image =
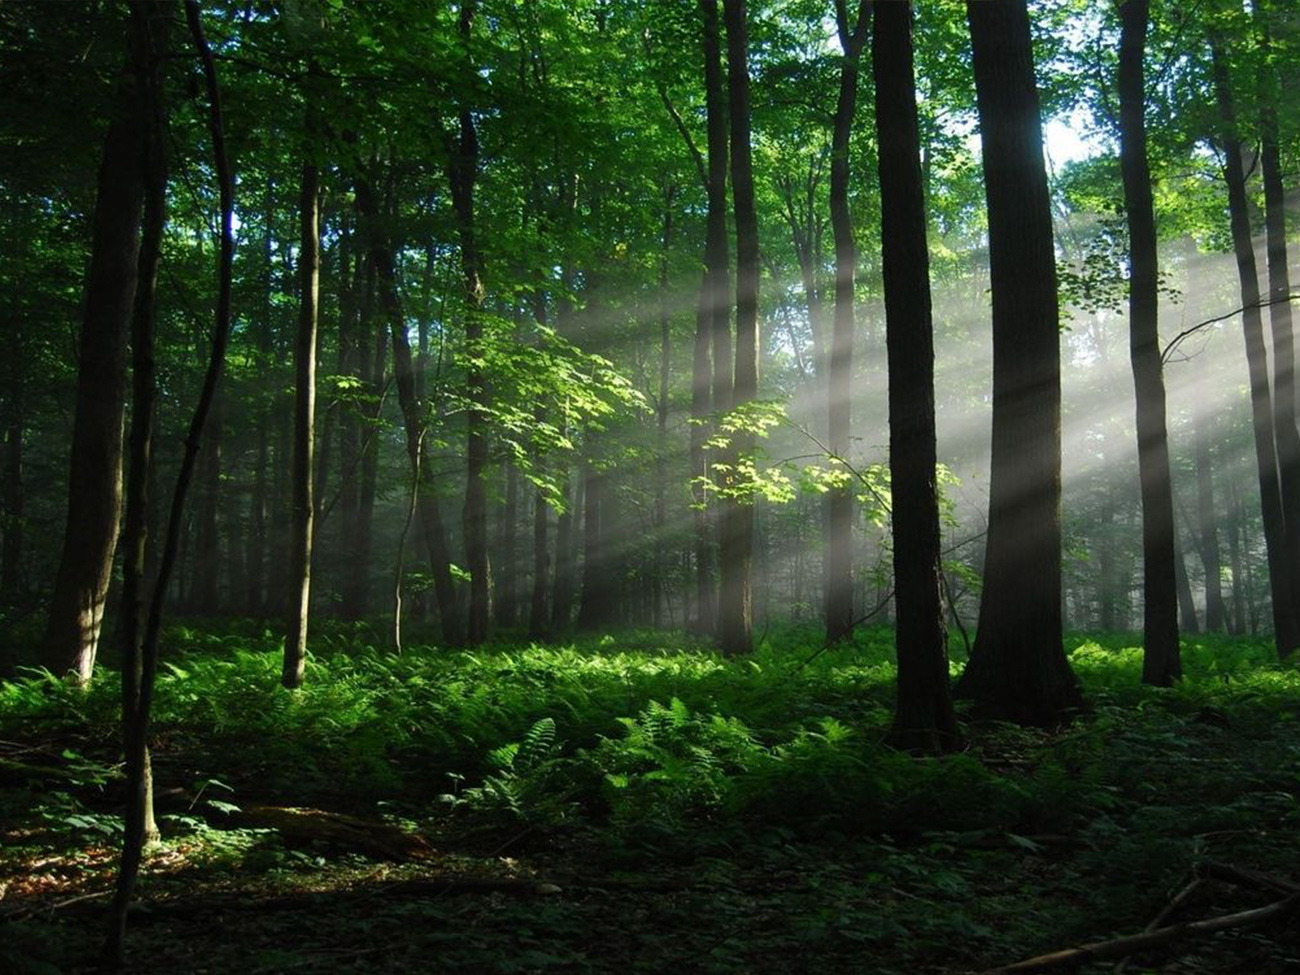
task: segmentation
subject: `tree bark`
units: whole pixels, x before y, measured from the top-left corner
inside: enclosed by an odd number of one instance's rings
[[[843,53],[840,65],[839,93],[833,122],[830,188],[830,208],[835,250],[834,318],[827,378],[828,445],[834,457],[847,461],[850,449],[856,252],[849,201],[850,139],[857,98],[861,53],[871,17],[871,4],[860,0],[855,24],[849,25],[846,0],[836,0],[836,21]],[[825,622],[827,640],[839,640],[853,628],[853,488],[846,486],[829,490],[825,500],[826,560]],[[890,84],[906,86],[904,91],[891,91],[891,110],[908,114],[889,119],[891,135],[906,138],[916,123],[903,99],[915,100],[910,53],[910,22],[890,25],[895,31],[901,29],[908,53],[907,64],[891,64]],[[911,141],[896,148],[904,155],[892,161],[890,175],[902,192],[911,193],[907,154],[913,150]],[[906,326],[930,331],[928,300],[928,264],[923,264],[918,279],[925,279],[926,290],[921,319]],[[893,230],[906,236],[898,242],[905,248],[916,242],[909,237],[916,229],[903,224]],[[921,256],[926,259],[924,219],[921,228]],[[910,19],[910,4],[904,10]],[[895,313],[903,313],[896,303]]]
[[[756,398],[758,371],[758,234],[752,167],[746,0],[724,0],[728,62],[728,113],[733,211],[736,239],[736,330],[734,379],[726,409],[748,405]],[[718,643],[724,653],[734,655],[752,652],[752,564],[754,500],[751,496],[726,498],[722,507],[721,582],[718,612]],[[728,452],[732,467],[728,486],[734,489],[737,463],[753,456],[754,434],[741,430],[734,435]],[[717,349],[715,345],[715,380],[718,372]]]
[[[1044,727],[1057,724],[1083,703],[1063,649],[1061,603],[1061,462],[1059,330],[1054,244],[1028,13],[1024,0],[974,2],[967,3],[982,141],[988,215],[993,331],[993,418],[989,521],[979,627],[969,663],[957,691],[974,699],[977,715]]]
[[[609,625],[612,617],[612,595],[609,577],[611,568],[606,564],[604,478],[590,460],[583,467],[584,498],[583,509],[583,559],[581,595],[577,623],[580,629],[590,630]]]
[[[187,19],[204,72],[209,102],[209,121],[220,199],[220,247],[216,312],[209,363],[189,430],[172,500],[164,543],[137,660],[128,661],[123,673],[140,675],[134,695],[124,690],[123,728],[126,750],[127,805],[122,853],[102,958],[107,966],[118,967],[123,963],[127,914],[143,854],[150,787],[148,740],[163,606],[182,535],[185,503],[203,439],[202,432],[210,414],[224,368],[225,355],[230,335],[234,245],[234,181],[226,153],[219,91],[213,55],[204,35],[197,0],[184,0]],[[170,13],[162,6],[158,14],[160,21]]]
[[[517,584],[517,540],[519,493],[519,472],[514,462],[508,459],[505,464],[506,470],[506,487],[504,503],[501,508],[498,535],[499,568],[496,580],[496,620],[502,627],[514,627],[518,617]]]
[[[446,533],[434,487],[429,477],[428,455],[423,432],[427,421],[425,407],[415,394],[415,372],[408,335],[396,286],[393,251],[378,227],[378,208],[372,188],[364,179],[356,184],[357,205],[371,233],[370,260],[375,269],[377,290],[387,323],[393,358],[393,375],[404,423],[407,453],[413,476],[421,486],[417,491],[417,511],[428,552],[444,642],[456,647],[464,642],[464,630],[451,572]],[[376,358],[381,354],[377,345]]]
[[[1130,245],[1129,313],[1130,321],[1130,349],[1135,389],[1140,483],[1142,505],[1144,640],[1143,683],[1168,687],[1181,676],[1177,607],[1173,505],[1166,418],[1166,407],[1158,327],[1158,252],[1150,176],[1146,152],[1144,55],[1149,19],[1149,0],[1127,0],[1120,6],[1121,30],[1118,76],[1120,108],[1120,158]]]
[[[1298,632],[1300,628],[1300,435],[1296,421],[1296,389],[1294,343],[1286,235],[1286,203],[1280,159],[1276,102],[1278,90],[1271,62],[1272,48],[1270,35],[1269,4],[1262,0],[1253,5],[1254,15],[1261,28],[1261,51],[1267,60],[1262,76],[1264,90],[1259,108],[1261,145],[1260,162],[1264,188],[1268,294],[1273,356],[1273,416],[1284,526],[1286,563],[1290,571],[1292,610]],[[1284,655],[1295,647],[1279,648]],[[1300,644],[1300,631],[1295,638]]]
[[[300,248],[299,253],[300,299],[295,361],[296,370],[293,459],[293,493],[289,551],[289,578],[282,683],[287,688],[300,687],[304,674],[309,617],[313,538],[315,512],[314,457],[320,254],[319,172],[314,162],[308,160],[302,167],[300,205]],[[313,124],[309,118],[308,132]]]
[[[672,183],[665,186],[665,207],[659,275],[659,323],[660,327],[658,393],[656,401],[656,447],[654,499],[652,521],[654,541],[654,562],[652,578],[652,624],[657,628],[662,626],[664,617],[665,585],[668,564],[667,513],[667,475],[669,394],[671,354],[671,335],[668,305],[668,259],[674,231],[673,210],[676,188]]]
[[[872,44],[882,225],[881,231],[888,370],[893,552],[898,677],[896,710],[892,738],[900,747],[933,753],[950,750],[958,744],[958,732],[950,694],[946,628],[941,593],[941,567],[934,395],[934,358],[926,224],[915,91],[910,2],[876,3]],[[863,1],[851,35],[842,0],[836,6],[846,58],[859,54],[872,9]],[[845,633],[847,628],[828,632],[828,638]]]
[[[81,684],[91,679],[110,582],[122,500],[123,444],[127,346],[136,287],[139,240],[143,206],[151,65],[145,8],[133,4],[128,34],[126,62],[118,87],[114,112],[106,137],[98,176],[89,272],[78,349],[79,364],[69,471],[68,503],[62,549],[43,642],[43,661],[53,673],[68,674]]]
[[[463,106],[459,113],[459,137],[449,147],[448,176],[457,222],[464,287],[466,354],[467,363],[466,390],[469,403],[467,429],[467,480],[463,514],[467,570],[470,575],[470,606],[466,636],[469,646],[477,645],[487,638],[491,611],[491,586],[487,531],[486,472],[488,456],[488,392],[481,366],[475,364],[482,353],[483,333],[482,307],[484,298],[481,255],[477,244],[474,205],[479,150],[477,134],[472,112]],[[465,0],[461,6],[459,25],[461,43],[467,47],[477,7],[476,0]]]
[[[1300,622],[1297,618],[1292,583],[1293,570],[1288,551],[1285,518],[1275,442],[1274,414],[1271,401],[1267,353],[1263,333],[1259,287],[1248,213],[1242,147],[1237,129],[1227,65],[1221,40],[1211,39],[1215,91],[1222,125],[1231,228],[1242,299],[1242,321],[1248,367],[1257,476],[1259,482],[1276,646],[1279,656],[1285,657],[1300,644]]]

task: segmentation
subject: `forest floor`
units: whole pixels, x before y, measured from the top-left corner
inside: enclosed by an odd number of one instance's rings
[[[1210,862],[1300,881],[1300,668],[1275,663],[1265,642],[1191,637],[1183,644],[1187,677],[1176,690],[1143,689],[1132,636],[1072,637],[1068,645],[1091,710],[1056,733],[966,722],[964,750],[943,759],[912,759],[883,745],[893,692],[892,633],[875,629],[807,664],[819,641],[811,631],[771,633],[751,660],[726,661],[678,636],[631,631],[562,647],[498,644],[469,653],[414,646],[396,657],[366,628],[320,632],[302,690],[280,689],[278,640],[258,625],[172,628],[159,681],[154,765],[162,839],[150,850],[130,935],[130,970],[144,973],[565,972],[871,973],[901,975],[978,972],[1032,955],[1141,931]],[[90,970],[96,953],[121,830],[117,675],[107,666],[83,692],[22,667],[22,645],[0,653],[0,971],[17,975]],[[1291,974],[1300,971],[1300,924],[1290,918],[1177,943],[1134,957],[1127,972]],[[1202,880],[1169,922],[1207,918],[1262,906],[1284,894],[1219,878]],[[1114,972],[1114,960],[1083,971]]]

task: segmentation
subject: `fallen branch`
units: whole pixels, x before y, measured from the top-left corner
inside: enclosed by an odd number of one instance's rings
[[[1258,888],[1281,894],[1300,894],[1300,884],[1274,875],[1251,869],[1213,861],[1205,861],[1198,866],[1197,871],[1203,877],[1221,880],[1238,885]]]
[[[1166,903],[1144,929],[1144,933],[1158,929],[1179,910],[1180,910],[1199,888],[1203,885],[1204,881],[1201,876],[1194,876],[1170,901]],[[1129,959],[1125,958],[1119,962],[1115,969],[1115,975],[1122,975],[1127,968]]]
[[[1120,959],[1145,950],[1225,930],[1250,926],[1287,916],[1300,907],[1300,892],[1263,907],[1199,921],[1181,923],[1144,932],[1139,934],[1057,951],[986,971],[981,975],[1014,975],[1076,968],[1089,963]]]

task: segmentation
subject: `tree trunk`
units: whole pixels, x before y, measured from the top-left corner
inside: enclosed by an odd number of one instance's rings
[[[589,460],[584,466],[583,546],[582,586],[577,624],[579,628],[589,630],[606,626],[611,622],[612,608],[610,578],[611,570],[607,562],[605,547],[604,502],[604,478]]]
[[[1200,409],[1194,412],[1195,461],[1197,486],[1197,505],[1200,541],[1199,551],[1204,571],[1206,612],[1205,627],[1207,632],[1224,632],[1227,621],[1221,586],[1221,560],[1216,523],[1210,450],[1209,417]]]
[[[670,317],[668,307],[668,261],[674,228],[673,209],[676,187],[669,183],[665,188],[665,209],[659,277],[659,322],[660,328],[658,393],[656,403],[656,446],[654,499],[652,521],[654,544],[654,563],[651,581],[652,625],[658,629],[664,624],[665,580],[668,565],[667,512],[667,484],[669,389],[671,354]]]
[[[476,236],[474,197],[479,149],[473,114],[467,107],[459,111],[459,138],[449,147],[448,176],[457,222],[464,287],[466,356],[467,361],[466,392],[469,403],[467,425],[467,480],[463,514],[467,570],[470,575],[470,605],[466,640],[471,646],[481,643],[489,634],[491,587],[487,532],[486,473],[488,454],[488,393],[481,367],[475,364],[483,341],[483,300],[482,263]],[[476,0],[466,0],[461,5],[459,23],[461,43],[467,47],[476,10]]]
[[[70,675],[79,682],[89,681],[93,670],[117,540],[122,499],[123,429],[126,388],[126,353],[137,280],[137,264],[144,192],[144,147],[147,143],[149,82],[153,70],[146,27],[147,8],[134,3],[128,33],[126,65],[118,85],[114,113],[106,137],[98,176],[90,263],[78,349],[79,364],[69,471],[68,506],[60,561],[43,642],[43,662],[53,673]]]
[[[834,457],[847,461],[850,448],[856,252],[849,201],[850,137],[856,107],[860,57],[871,15],[871,5],[860,2],[854,26],[849,26],[846,0],[836,0],[836,19],[843,55],[841,60],[838,98],[833,122],[830,191],[830,208],[836,258],[833,329],[827,375],[828,448]],[[853,487],[831,488],[826,497],[825,527],[826,531],[825,615],[827,640],[839,640],[853,628]],[[910,33],[911,6],[907,4],[903,12],[908,21],[888,25],[896,32],[901,30],[908,55],[906,64],[891,64],[890,85],[905,85],[904,89],[891,91],[890,110],[906,114],[890,118],[888,127],[895,136],[906,138],[915,125],[914,112],[903,100],[914,102]],[[897,181],[900,192],[910,193],[911,141],[896,147],[902,156],[891,161],[890,178]],[[923,262],[918,280],[925,279],[926,292],[916,298],[926,306],[915,308],[922,318],[909,322],[906,329],[930,331],[928,299],[928,264]],[[915,228],[904,224],[894,230],[905,235],[896,244],[910,248]],[[921,254],[926,259],[922,208]],[[903,312],[896,294],[895,316]],[[908,287],[899,278],[896,288]]]
[[[211,415],[205,427],[205,442],[199,459],[200,499],[196,513],[195,536],[192,549],[193,561],[193,578],[189,611],[198,616],[208,617],[217,616],[219,605],[220,534],[219,527],[223,434],[223,398],[219,392],[212,405]]]
[[[1166,418],[1166,407],[1158,329],[1158,254],[1150,176],[1146,152],[1144,54],[1149,18],[1149,0],[1126,0],[1119,8],[1122,25],[1119,57],[1120,155],[1130,246],[1130,284],[1129,291],[1130,349],[1135,388],[1139,465],[1142,506],[1144,639],[1143,683],[1167,687],[1181,677],[1177,608],[1173,506]]]
[[[517,539],[519,496],[519,470],[512,460],[506,460],[506,487],[504,503],[501,507],[497,547],[500,563],[496,581],[496,620],[501,627],[515,627],[518,616],[517,587]]]
[[[1298,631],[1300,627],[1300,435],[1296,422],[1296,391],[1293,329],[1286,235],[1286,205],[1278,142],[1277,97],[1272,68],[1270,63],[1263,72],[1265,90],[1260,105],[1261,153],[1260,162],[1264,185],[1268,294],[1273,355],[1273,417],[1285,535],[1286,563],[1290,570],[1292,611]],[[1253,13],[1261,26],[1261,49],[1267,58],[1271,53],[1267,3],[1256,2]],[[1284,655],[1295,647],[1279,647]],[[1300,644],[1300,632],[1296,633],[1296,642]]]
[[[1261,300],[1248,213],[1241,140],[1238,135],[1226,61],[1218,38],[1211,40],[1216,97],[1223,126],[1223,141],[1231,227],[1241,292],[1243,334],[1245,339],[1252,409],[1252,424],[1268,566],[1275,640],[1279,655],[1285,657],[1300,644],[1300,635],[1292,586],[1292,564],[1289,558],[1283,503],[1275,444],[1274,414],[1270,398],[1268,362],[1259,304]]]
[[[994,362],[990,508],[978,636],[957,690],[974,699],[976,714],[1031,725],[1055,726],[1083,702],[1063,649],[1061,605],[1061,460],[1059,331],[1054,244],[1028,13],[1024,0],[980,2],[967,3],[980,123],[988,214]]]
[[[728,62],[728,111],[733,209],[736,238],[736,331],[734,380],[727,409],[744,406],[756,399],[758,370],[758,233],[752,170],[746,0],[724,0]],[[718,615],[718,643],[723,652],[732,656],[752,651],[752,562],[754,502],[752,494],[742,497],[732,496],[724,501],[721,546],[721,582]],[[743,430],[734,434],[728,452],[732,467],[727,486],[737,489],[735,466],[753,455],[754,434]],[[715,345],[715,378],[718,370]]]
[[[377,289],[387,323],[393,358],[393,375],[404,423],[407,453],[413,476],[421,486],[417,493],[417,509],[428,552],[444,641],[451,646],[459,645],[465,640],[460,611],[451,574],[446,533],[434,487],[429,478],[428,455],[423,434],[427,420],[425,406],[416,398],[414,367],[408,335],[396,286],[393,252],[378,227],[378,210],[373,191],[366,181],[356,183],[357,204],[371,234],[370,259],[375,268]]]
[[[307,162],[302,167],[300,206],[300,248],[299,253],[300,301],[295,363],[296,372],[292,479],[293,485],[292,515],[290,528],[288,602],[285,608],[286,630],[281,684],[288,688],[300,687],[304,676],[309,614],[315,500],[313,463],[315,431],[316,372],[320,262],[319,173],[315,163]]]
[[[898,669],[897,704],[892,737],[900,747],[927,752],[951,751],[959,739],[950,693],[946,627],[942,601],[934,394],[934,358],[927,244],[912,50],[911,3],[876,4],[872,51],[879,153],[882,259],[889,380],[889,412],[894,582],[897,618],[896,637]],[[872,10],[864,0],[851,34],[842,0],[837,6],[846,72],[850,57],[855,65],[851,81],[842,80],[841,109],[846,89],[856,90],[856,64]],[[848,263],[837,271],[837,283],[848,273],[851,294],[853,237],[841,243],[837,226],[837,251],[848,248]],[[842,165],[848,166],[846,131]],[[843,201],[847,220],[847,193]]]
[[[1175,539],[1174,567],[1177,591],[1177,599],[1181,630],[1185,633],[1194,635],[1200,632],[1193,593],[1191,587],[1182,548]]]
[[[204,429],[220,383],[230,334],[234,244],[234,179],[228,164],[214,59],[203,32],[197,0],[185,0],[186,15],[203,68],[210,105],[210,127],[220,198],[220,254],[218,268],[218,293],[210,359],[189,430],[172,500],[165,539],[137,660],[128,660],[123,671],[140,679],[124,681],[123,731],[126,748],[127,807],[121,859],[109,919],[109,927],[101,958],[107,967],[120,967],[123,962],[127,915],[142,857],[146,834],[151,780],[147,749],[163,605],[180,542],[186,497],[193,476]],[[161,39],[170,12],[161,4],[156,15],[160,24],[151,34]],[[133,20],[138,17],[139,6],[133,4]],[[136,685],[131,692],[124,685]]]

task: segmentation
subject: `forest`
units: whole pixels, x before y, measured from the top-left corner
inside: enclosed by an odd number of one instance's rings
[[[1300,972],[1300,435],[1291,275],[1300,223],[1300,4],[1275,0],[0,0],[0,971],[7,973],[836,973],[946,975],[1045,972],[1279,975]]]

